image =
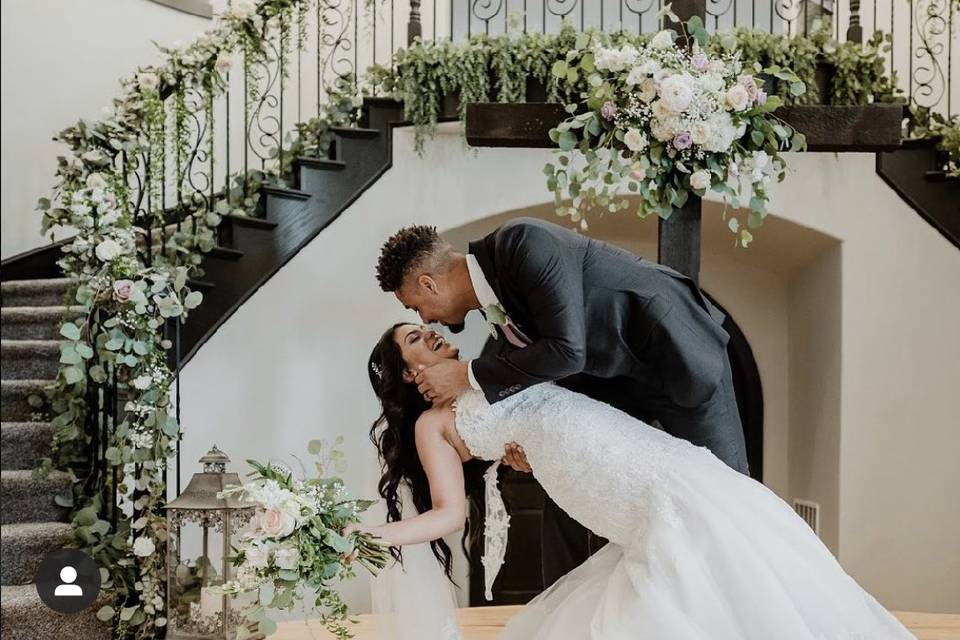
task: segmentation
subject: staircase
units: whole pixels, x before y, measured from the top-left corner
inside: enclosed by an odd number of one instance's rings
[[[206,340],[258,289],[369,188],[392,164],[392,126],[403,121],[403,104],[389,98],[365,98],[359,128],[333,128],[335,139],[327,158],[301,157],[294,160],[290,187],[265,186],[261,192],[262,217],[225,216],[219,228],[221,246],[205,256],[202,282],[190,284],[204,292],[204,301],[180,328],[180,366],[189,360]]]
[[[59,277],[56,265],[62,242],[4,261],[2,272],[2,494],[2,640],[27,640],[55,638],[107,639],[110,630],[94,617],[99,604],[70,617],[50,610],[40,601],[32,581],[37,566],[47,552],[61,548],[70,537],[71,525],[66,521],[67,511],[54,503],[54,496],[69,491],[68,475],[57,472],[42,480],[32,478],[32,470],[50,446],[52,434],[49,423],[36,421],[27,399],[55,378],[59,369],[59,324],[70,312],[70,280]],[[392,165],[391,127],[403,119],[402,104],[389,99],[367,98],[359,127],[334,129],[335,140],[327,158],[302,157],[293,162],[292,187],[267,186],[261,191],[262,217],[225,216],[219,230],[219,245],[205,256],[203,279],[189,284],[204,293],[204,303],[191,312],[188,322],[180,326],[180,354],[171,353],[171,359],[183,365],[254,292],[335,219]]]
[[[877,153],[876,169],[881,178],[929,223],[956,247],[960,249],[960,178],[948,176],[943,169],[945,162],[945,153],[937,149],[938,140],[934,139],[905,140],[901,148],[895,151]]]
[[[0,410],[0,492],[3,496],[0,511],[0,597],[2,601],[1,640],[27,640],[57,638],[85,638],[91,640],[110,637],[110,630],[94,618],[98,605],[75,615],[58,614],[42,603],[32,582],[37,566],[48,552],[62,548],[71,536],[72,525],[67,522],[67,510],[55,504],[54,496],[69,493],[71,483],[67,473],[53,472],[45,479],[33,479],[32,472],[40,458],[49,452],[52,435],[50,423],[37,421],[27,399],[55,378],[59,364],[59,328],[61,320],[71,312],[67,305],[72,281],[62,278],[2,282],[2,318],[2,398]]]

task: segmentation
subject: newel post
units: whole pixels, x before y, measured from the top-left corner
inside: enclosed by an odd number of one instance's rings
[[[408,45],[412,45],[416,39],[422,36],[422,28],[420,8],[421,0],[410,0],[410,10],[407,33],[407,39]]]
[[[863,33],[860,21],[860,0],[850,0],[850,20],[846,35],[847,41],[861,43],[863,42]]]

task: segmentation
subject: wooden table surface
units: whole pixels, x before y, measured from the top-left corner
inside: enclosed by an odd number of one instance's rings
[[[459,609],[460,624],[464,634],[464,640],[494,640],[508,619],[518,611],[520,607],[512,606],[461,608]],[[895,612],[896,616],[917,636],[918,640],[960,640],[960,615],[901,612]],[[271,640],[330,640],[331,636],[325,633],[316,621],[281,623],[275,635],[271,636]],[[372,616],[359,616],[361,622],[354,628],[355,640],[377,640],[374,635],[374,621]]]

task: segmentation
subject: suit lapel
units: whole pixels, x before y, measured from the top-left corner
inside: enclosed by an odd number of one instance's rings
[[[531,323],[523,306],[519,304],[512,294],[511,287],[501,281],[495,260],[496,250],[496,231],[480,239],[470,242],[468,246],[469,253],[475,257],[488,283],[507,314],[516,326],[531,340],[536,340],[539,334]]]

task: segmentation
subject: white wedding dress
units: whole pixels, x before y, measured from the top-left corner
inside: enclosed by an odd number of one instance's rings
[[[610,544],[528,604],[509,623],[500,638],[507,640],[899,640],[915,637],[849,576],[803,520],[767,487],[728,468],[708,450],[655,429],[610,406],[552,384],[540,384],[490,406],[480,392],[467,392],[455,402],[456,428],[474,457],[499,461],[508,442],[518,442],[524,449],[536,479],[559,506],[589,529],[610,540]],[[488,473],[488,512],[484,563],[488,590],[502,562],[508,524],[492,471]]]

